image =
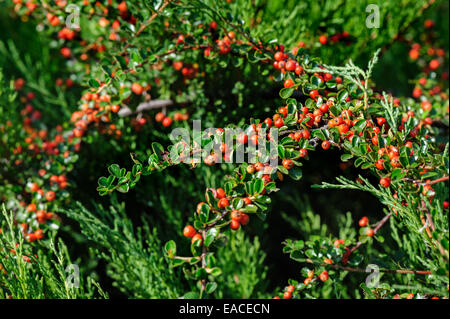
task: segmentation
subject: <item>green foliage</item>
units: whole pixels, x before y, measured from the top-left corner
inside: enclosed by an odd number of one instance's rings
[[[448,209],[442,206],[448,198],[449,155],[448,132],[448,4],[444,1],[337,1],[215,0],[74,2],[80,10],[80,28],[65,27],[66,7],[50,2],[23,5],[5,1],[0,3],[0,70],[0,200],[7,207],[0,222],[0,264],[7,273],[0,274],[0,295],[9,298],[108,298],[268,298],[286,282],[294,287],[291,298],[384,298],[417,296],[427,298],[448,296]],[[201,119],[203,128],[242,128],[251,140],[252,128],[274,128],[277,115],[281,120],[279,142],[273,153],[259,154],[257,160],[278,159],[277,171],[247,163],[214,163],[236,152],[238,145],[230,145],[231,153],[211,153],[206,147],[224,143],[222,133],[200,135],[197,145],[187,145],[170,137],[170,128],[185,128],[192,137],[191,119]],[[80,289],[69,288],[66,279],[70,256],[76,256],[81,274]],[[365,27],[368,3],[379,7],[381,28]],[[381,285],[374,288],[367,281],[367,265],[379,266]],[[181,235],[185,225],[191,224],[203,239],[194,241]],[[186,161],[186,156],[198,153],[209,159],[207,165]],[[239,220],[239,231],[229,216],[237,212],[247,217]],[[275,144],[269,135],[259,139],[268,149]],[[358,228],[354,222],[365,215],[371,220]],[[220,187],[228,201],[225,205],[218,193]],[[294,85],[281,87],[288,78]],[[93,278],[108,289],[107,295]],[[287,63],[295,63],[295,69],[288,70]],[[384,178],[389,184],[379,185]]]
[[[216,294],[216,298],[241,298],[245,299],[252,298],[265,298],[270,297],[263,293],[267,288],[268,284],[267,277],[267,268],[264,264],[267,255],[263,252],[258,236],[251,240],[242,232],[236,232],[231,235],[229,244],[218,251],[217,258],[219,262],[219,267],[223,270],[223,275],[217,281],[219,288]]]
[[[134,230],[132,223],[126,216],[124,212],[124,205],[116,204],[107,210],[100,206],[96,207],[95,214],[90,212],[79,204],[76,209],[67,211],[68,216],[78,222],[82,232],[93,246],[98,256],[107,263],[107,274],[113,281],[113,285],[122,292],[133,298],[176,298],[182,293],[180,277],[172,269],[168,268],[162,253],[162,245],[157,236],[157,229],[151,229],[147,222],[141,227]]]
[[[84,276],[80,271],[78,264],[72,262],[69,256],[67,247],[59,238],[56,243],[52,240],[43,245],[32,247],[25,242],[23,234],[13,224],[13,215],[7,212],[4,205],[2,205],[2,213],[0,220],[0,257],[2,261],[0,265],[0,299],[74,299],[107,298],[108,296],[92,278]]]

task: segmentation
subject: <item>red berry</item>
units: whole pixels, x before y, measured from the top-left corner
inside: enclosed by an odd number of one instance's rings
[[[359,221],[359,225],[360,227],[364,227],[368,225],[369,221],[369,219],[366,216],[362,217]]]
[[[111,108],[111,110],[113,113],[117,113],[119,111],[120,107],[120,106],[116,104],[117,105],[112,105]]]
[[[191,240],[191,243],[193,243],[199,240],[200,240],[201,244],[203,242],[203,238],[202,235],[197,233],[197,234],[194,235]]]
[[[311,98],[314,99],[318,96],[319,96],[319,94],[318,90],[314,89],[315,90],[311,90],[309,95],[310,95]]]
[[[306,157],[308,155],[308,151],[305,149],[300,149],[299,153],[300,151],[300,157]]]
[[[247,135],[244,133],[240,133],[237,138],[237,141],[241,144],[246,144],[248,141],[248,135]]]
[[[264,123],[266,123],[269,128],[270,128],[273,123],[272,119],[268,118],[267,117],[264,121]]]
[[[380,127],[381,126],[386,123],[386,119],[382,117],[378,117],[380,118],[377,118],[377,123]]]
[[[160,112],[158,112],[155,117],[155,120],[158,122],[162,122],[162,121],[165,117],[164,113]]]
[[[33,192],[37,192],[39,189],[39,187],[37,183],[34,183],[30,186],[30,190]]]
[[[327,113],[329,109],[329,105],[325,103],[323,103],[320,107],[320,111],[323,113]]]
[[[380,160],[377,160],[376,164],[375,164],[377,168],[377,169],[381,170],[384,169],[384,160],[382,159],[378,159]]]
[[[334,246],[338,248],[339,248],[340,245],[344,245],[345,241],[341,239],[337,240],[334,241]]]
[[[186,237],[193,237],[196,233],[196,231],[194,227],[190,225],[189,225],[185,227],[183,231],[183,235]]]
[[[48,191],[45,195],[45,196],[48,201],[52,201],[54,200],[56,196],[54,191]]]
[[[278,128],[282,127],[284,124],[283,120],[282,118],[278,118],[277,120],[276,118],[274,125]]]
[[[366,235],[369,237],[373,237],[374,235],[374,230],[372,228],[368,228],[366,231]]]
[[[434,59],[430,61],[429,65],[430,69],[434,70],[438,68],[439,66],[439,61],[436,59]]]
[[[327,271],[323,271],[319,276],[320,280],[324,282],[328,280],[329,279],[329,275]]]
[[[229,202],[227,198],[223,198],[219,200],[217,206],[218,204],[218,208],[224,208],[229,206]]]
[[[415,98],[419,98],[422,94],[422,92],[420,88],[416,87],[417,88],[414,88],[412,95]]]
[[[71,55],[71,50],[68,48],[65,47],[60,50],[60,51],[62,55],[66,58],[69,58]]]
[[[231,220],[230,227],[233,230],[238,230],[240,228],[240,224],[239,222],[235,220]]]
[[[303,67],[301,66],[297,66],[295,69],[295,73],[298,75],[300,75],[303,71]]]
[[[38,239],[42,239],[44,237],[43,232],[43,230],[41,229],[37,229],[34,233],[34,234],[37,240]]]
[[[391,180],[389,177],[384,177],[380,179],[380,185],[386,188],[390,186]]]
[[[378,136],[375,135],[372,139],[373,140],[371,140],[373,145],[378,145],[379,143]]]
[[[292,293],[291,293],[287,291],[283,294],[283,298],[286,299],[291,299],[292,297]]]
[[[216,195],[215,197],[219,199],[225,198],[226,195],[224,189],[220,188],[217,188],[216,191]]]
[[[323,141],[321,145],[321,147],[325,150],[329,149],[330,147],[330,142],[328,141]]]
[[[128,11],[127,10],[127,8],[126,1],[122,1],[119,5],[118,3],[118,10],[122,12]]]
[[[333,261],[331,259],[327,258],[325,258],[324,261],[324,263],[332,265],[330,264],[333,264]]]
[[[294,86],[294,81],[291,79],[289,78],[285,80],[284,85],[285,88],[289,88],[293,86]]]
[[[349,131],[349,127],[345,124],[342,124],[338,126],[338,130],[341,135],[342,135],[348,132]]]
[[[240,211],[238,210],[233,210],[230,215],[231,219],[240,223],[242,215]]]
[[[292,161],[293,160],[287,159],[285,160],[283,160],[282,164],[284,168],[287,168],[285,169],[290,170],[293,166],[294,165]]]
[[[143,87],[138,83],[133,83],[131,87],[132,92],[138,95],[142,94],[143,92]]]
[[[162,125],[165,127],[169,127],[172,123],[172,119],[169,117],[165,117],[162,121]]]
[[[295,70],[296,66],[295,61],[290,60],[286,63],[285,68],[287,71],[291,71]]]
[[[284,57],[284,54],[281,52],[279,51],[275,53],[274,58],[277,61],[282,61]]]

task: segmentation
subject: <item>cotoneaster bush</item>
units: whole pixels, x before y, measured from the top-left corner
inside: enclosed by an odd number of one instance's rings
[[[65,25],[67,16],[74,12],[65,1],[18,1],[9,4],[13,23],[26,24],[24,32],[38,29],[40,38],[31,43],[43,52],[38,58],[10,38],[0,42],[1,62],[5,74],[20,75],[11,80],[0,77],[0,111],[2,138],[0,196],[15,222],[8,222],[7,212],[1,229],[15,236],[21,247],[51,259],[57,253],[52,242],[61,236],[80,245],[70,253],[83,255],[82,271],[97,279],[104,271],[113,290],[134,298],[192,298],[217,297],[336,298],[362,297],[373,298],[448,297],[448,53],[448,42],[437,34],[434,20],[424,17],[424,13],[447,5],[442,2],[414,1],[400,11],[395,2],[380,3],[381,15],[392,14],[378,30],[364,27],[367,3],[318,6],[315,2],[288,2],[281,8],[278,1],[256,1],[250,8],[245,1],[156,1],[149,3],[136,1],[72,2],[80,16],[79,28]],[[302,169],[319,148],[325,173],[328,165],[353,166],[357,175],[354,179],[338,175],[336,184],[322,181],[313,187],[368,192],[383,205],[383,213],[353,221],[350,215],[339,215],[340,234],[336,234],[313,213],[302,210],[307,200],[296,198],[303,221],[297,224],[289,218],[302,240],[284,239],[283,249],[302,271],[283,288],[268,291],[284,283],[268,283],[261,240],[270,243],[272,230],[266,219],[269,211],[275,215],[272,199],[283,197],[283,184],[294,185],[314,172]],[[82,283],[88,286],[77,294],[46,288],[35,288],[31,296],[9,276],[13,267],[21,267],[19,282],[27,282],[25,270],[53,279],[51,268],[35,267],[33,263],[11,265],[13,238],[2,240],[3,295],[9,297],[107,297],[91,278]],[[385,73],[374,82],[371,75],[384,65],[378,59],[397,45],[409,46],[409,56],[395,56],[407,65],[417,64],[418,74],[414,74],[412,91],[394,96],[395,89],[384,85]],[[256,159],[256,163],[228,164],[240,145],[274,145],[270,129],[279,129],[278,144],[274,152]],[[191,119],[202,119],[202,127],[217,127],[213,133],[201,136],[198,145],[168,138],[173,127],[185,128],[192,134]],[[366,287],[366,265],[375,263],[382,275],[378,287]],[[225,144],[226,128],[243,128],[232,145]],[[250,240],[243,233],[255,223],[259,234]],[[203,163],[188,162],[189,155],[203,153]],[[340,163],[329,163],[327,153],[340,154]],[[122,202],[127,202],[136,213],[130,220]],[[263,163],[268,158],[279,162],[277,169]],[[389,224],[389,238],[379,235]],[[100,259],[107,263],[105,271],[99,265]],[[150,208],[154,214],[138,214]],[[62,276],[53,278],[54,282],[64,281]],[[89,253],[81,247],[89,243]],[[216,151],[205,151],[213,144]],[[102,177],[107,166],[109,175]]]

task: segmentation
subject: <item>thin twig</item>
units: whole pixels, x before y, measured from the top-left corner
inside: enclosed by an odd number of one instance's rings
[[[393,269],[381,269],[376,272],[389,273],[409,274],[413,274],[428,275],[433,273],[430,271],[419,270],[399,269],[391,270]],[[371,270],[367,270],[362,268],[348,267],[335,264],[330,265],[324,263],[320,263],[321,266],[330,267],[334,269],[336,269],[355,272],[360,272],[367,273],[371,272]],[[314,260],[309,259],[305,261],[312,264],[318,264],[313,261]]]
[[[442,177],[432,181],[427,182],[423,182],[419,180],[415,180],[410,178],[404,178],[404,180],[409,181],[418,185],[423,186],[428,185],[432,185],[443,181],[447,181],[449,180],[449,176],[444,176]]]
[[[388,220],[391,217],[392,213],[392,212],[388,214],[385,217],[377,223],[374,229],[374,236],[378,231]],[[363,243],[362,241],[358,241],[356,245],[350,250],[350,254],[349,255],[358,249]]]
[[[118,114],[121,117],[126,117],[135,114],[154,109],[157,109],[169,106],[174,105],[174,102],[171,100],[150,100],[152,101],[142,103],[137,106],[136,110],[133,110],[128,107],[129,106],[123,105],[119,111]]]
[[[164,2],[159,9],[155,12],[153,14],[147,21],[143,23],[136,33],[134,37],[135,38],[137,38],[151,23],[173,0],[165,0]],[[129,41],[125,47],[123,48],[124,51],[131,45]]]

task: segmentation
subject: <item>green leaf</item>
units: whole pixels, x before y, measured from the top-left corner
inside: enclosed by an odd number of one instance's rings
[[[186,264],[186,261],[181,259],[173,259],[171,263],[171,267],[173,268],[178,267],[184,264],[185,262]]]
[[[341,160],[345,162],[352,158],[353,156],[353,154],[342,154],[341,156]]]
[[[121,177],[120,173],[120,169],[119,165],[115,164],[113,164],[109,166],[108,169],[109,172],[116,177]]]
[[[108,183],[108,179],[105,177],[100,177],[98,181],[98,184],[101,186],[109,186]]]
[[[157,155],[159,159],[162,159],[162,154],[164,153],[164,149],[162,145],[156,142],[153,142],[152,145],[153,152]]]
[[[281,165],[278,165],[277,169],[283,174],[288,175],[289,173],[289,172],[286,168]]]
[[[257,206],[256,206],[252,204],[248,205],[247,205],[243,208],[241,210],[246,213],[256,213],[258,209]]]
[[[212,243],[218,234],[219,233],[217,228],[213,227],[214,228],[209,229],[206,234],[205,242],[204,243],[206,247],[209,247]]]
[[[365,163],[361,165],[362,170],[363,169],[367,169],[375,165],[371,164],[372,163]]]
[[[209,294],[213,293],[216,289],[218,285],[217,284],[216,282],[208,282],[206,285],[206,293]]]
[[[280,90],[279,94],[281,98],[286,99],[290,97],[293,93],[295,89],[292,87],[290,88],[284,88]]]
[[[326,140],[326,138],[324,132],[320,129],[316,129],[318,130],[313,131],[312,135],[316,137],[317,137],[322,140]]]
[[[282,159],[286,158],[285,157],[285,149],[282,145],[278,145],[278,156]]]
[[[118,62],[122,70],[123,69],[127,69],[128,66],[127,65],[125,58],[122,56],[115,56],[115,58]]]
[[[129,187],[128,183],[124,183],[126,184],[123,184],[117,187],[117,190],[120,192],[125,193],[129,191]]]
[[[302,175],[302,171],[301,169],[297,167],[293,167],[289,172],[289,175],[292,179],[297,180],[301,179]]]
[[[254,193],[258,193],[257,194],[261,193],[264,189],[264,183],[262,179],[256,179],[253,185]]]
[[[90,87],[97,88],[101,87],[100,86],[100,84],[97,80],[93,79],[89,79],[88,83]]]
[[[197,299],[199,298],[199,294],[196,292],[191,291],[191,292],[186,293],[183,297],[183,299]]]
[[[363,158],[359,157],[354,161],[354,163],[355,167],[359,167],[364,161]]]
[[[215,267],[210,270],[210,274],[213,276],[218,276],[222,274],[222,270],[220,268],[216,267]]]
[[[167,254],[169,258],[173,258],[173,257],[176,253],[176,244],[172,239],[165,244],[164,249],[165,253]]]
[[[235,198],[234,200],[233,198],[232,205],[234,209],[239,209],[243,207],[244,203],[243,199],[241,198]]]
[[[395,169],[394,169],[391,175],[391,179],[392,181],[397,180],[402,178],[406,175],[406,171],[405,173],[401,168],[397,168]]]

